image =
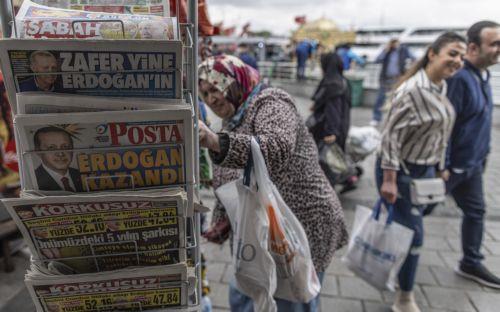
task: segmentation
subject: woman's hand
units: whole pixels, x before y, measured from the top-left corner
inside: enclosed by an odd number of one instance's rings
[[[220,150],[219,138],[217,134],[212,131],[203,121],[199,120],[198,122],[199,130],[199,139],[200,145],[201,147],[205,147],[209,149],[218,153]]]
[[[381,195],[388,203],[393,204],[396,202],[397,198],[397,192],[398,192],[397,188],[397,184],[392,182],[383,182],[383,183],[380,190]]]
[[[381,195],[388,203],[393,204],[396,202],[397,198],[398,190],[396,180],[397,182],[397,171],[393,170],[384,169],[383,172],[383,181],[382,185],[380,189],[380,193]]]
[[[335,142],[336,140],[336,136],[334,135],[328,135],[330,136],[325,136],[323,139],[326,144],[331,144]]]
[[[450,175],[450,171],[446,169],[442,171],[439,171],[437,175],[446,182],[448,182]]]

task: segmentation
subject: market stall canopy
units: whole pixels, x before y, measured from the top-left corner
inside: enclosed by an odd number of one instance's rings
[[[214,27],[209,19],[208,13],[207,4],[205,0],[198,0],[198,30],[200,36],[209,36],[214,35]],[[179,7],[179,23],[186,23],[187,19],[187,4],[186,0],[180,0]],[[171,15],[175,15],[176,9],[176,0],[170,0],[170,7]]]
[[[355,31],[344,31],[339,28],[334,21],[326,18],[320,18],[320,19],[307,23],[301,25],[292,35],[292,39],[298,42],[308,39],[311,40],[317,40],[323,45],[327,47],[332,48],[339,43],[354,42],[355,38]]]

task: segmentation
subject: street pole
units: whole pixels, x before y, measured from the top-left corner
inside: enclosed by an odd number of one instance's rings
[[[10,36],[12,32],[12,24],[14,19],[13,16],[12,8],[12,4],[11,0],[0,0],[0,24],[3,37],[6,38],[10,37]]]

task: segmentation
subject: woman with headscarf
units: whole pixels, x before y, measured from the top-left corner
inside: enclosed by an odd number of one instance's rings
[[[344,151],[350,123],[351,96],[350,89],[347,79],[343,75],[343,62],[340,56],[334,52],[330,52],[321,55],[320,61],[323,72],[323,77],[312,98],[314,104],[311,109],[313,112],[312,116],[308,118],[307,124],[315,140],[321,156],[325,154],[332,144],[337,144],[343,152]],[[341,193],[355,188],[355,183],[358,179],[358,175],[352,175],[347,177],[332,170],[327,162],[320,157],[320,165],[332,185],[343,183],[344,186]],[[346,157],[341,153],[336,153],[337,157]],[[356,169],[358,173],[362,172],[361,169]]]
[[[284,200],[300,221],[307,234],[315,267],[321,280],[324,273],[331,261],[335,251],[346,244],[347,236],[342,209],[339,200],[319,166],[316,146],[296,108],[293,100],[284,90],[268,87],[259,82],[258,73],[236,57],[223,55],[208,58],[199,67],[199,87],[200,95],[205,102],[223,121],[223,130],[216,134],[200,122],[200,144],[209,148],[214,165],[214,188],[239,178],[249,156],[251,136],[258,138],[271,178]],[[230,287],[230,303],[233,311],[252,311],[252,304],[249,298]],[[293,303],[288,301],[277,299],[278,311],[316,311],[318,302],[316,298],[307,304]],[[224,208],[218,203],[214,211],[213,222],[226,218]]]
[[[343,76],[343,66],[342,59],[334,52],[330,52],[322,55],[320,60],[323,73],[323,77],[312,98],[314,104],[312,108],[315,119],[318,123],[311,130],[317,144],[323,143],[330,144],[336,142],[345,151],[345,144],[350,124],[350,114],[351,104],[350,89],[347,81]]]

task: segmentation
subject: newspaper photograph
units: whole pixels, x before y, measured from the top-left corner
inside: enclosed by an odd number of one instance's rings
[[[16,16],[16,24],[17,38],[24,39],[143,39],[178,40],[177,21],[175,17],[165,17],[153,15],[121,14],[117,12],[100,12],[99,6],[86,6],[91,10],[68,10],[41,5],[25,0]],[[86,9],[79,5],[75,8]]]
[[[149,14],[170,17],[170,4],[168,0],[35,0],[36,3],[51,7],[56,7],[66,9],[113,13],[130,14]]]
[[[132,110],[146,110],[167,108],[170,109],[184,109],[188,104],[182,100],[172,99],[138,98],[97,97],[80,95],[69,95],[41,92],[24,92],[16,94],[17,102],[17,110],[18,114],[39,114],[62,113],[90,112],[107,111]]]
[[[30,249],[35,261],[47,266],[52,261],[56,267],[64,266],[62,271],[73,273],[82,273],[113,270],[133,266],[165,265],[185,261],[185,252],[177,249],[186,247],[185,217],[187,208],[187,199],[185,191],[181,189],[162,190],[142,193],[126,192],[103,194],[95,196],[52,196],[23,199],[5,199],[1,202],[15,221]]]
[[[192,287],[188,277],[187,268],[185,264],[129,269],[102,273],[84,274],[65,276],[47,276],[28,271],[25,280],[26,285],[38,311],[49,312],[85,311],[93,312],[114,311],[158,311],[162,309],[186,306],[188,293]]]
[[[190,107],[186,107],[182,110],[173,110],[167,109],[147,111],[95,112],[85,113],[57,114],[18,115],[14,121],[16,127],[21,161],[23,168],[23,185],[26,190],[82,192],[109,190],[153,188],[180,185],[193,182],[193,153],[192,146],[193,130]]]
[[[182,80],[181,73],[181,41],[145,41],[139,43],[135,40],[93,41],[76,42],[69,40],[32,40],[6,39],[0,41],[0,56],[3,74],[10,103],[16,109],[16,93],[30,91],[73,94],[92,96],[159,98],[181,99]]]

